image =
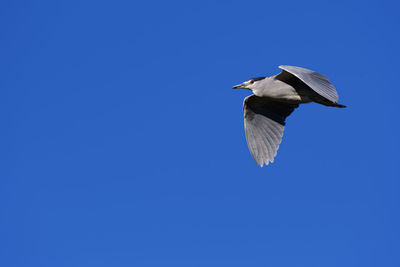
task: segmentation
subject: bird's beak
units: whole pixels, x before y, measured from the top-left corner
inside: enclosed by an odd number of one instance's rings
[[[232,89],[246,89],[246,88],[244,84],[238,84],[240,85],[233,86]]]

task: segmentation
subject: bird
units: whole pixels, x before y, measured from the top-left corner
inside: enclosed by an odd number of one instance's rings
[[[273,162],[282,139],[286,118],[301,104],[313,102],[331,107],[343,108],[347,107],[338,103],[339,98],[335,88],[326,76],[311,70],[301,67],[285,65],[280,65],[281,72],[276,75],[268,77],[260,77],[252,78],[242,83],[232,87],[232,89],[246,89],[251,90],[253,94],[245,98],[243,102],[244,126],[247,143],[251,154],[255,162],[261,167]]]

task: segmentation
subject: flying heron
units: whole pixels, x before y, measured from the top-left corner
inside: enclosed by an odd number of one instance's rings
[[[244,121],[244,125],[247,143],[252,156],[257,164],[262,167],[264,163],[267,165],[273,162],[282,139],[285,124],[285,120],[300,104],[314,102],[327,106],[342,108],[346,107],[338,103],[338,95],[335,88],[329,81],[327,76],[318,73],[304,68],[293,66],[281,65],[282,72],[276,75],[269,77],[261,77],[253,78],[233,87],[233,89],[237,89],[242,88],[251,90],[254,94],[245,98],[243,103]]]

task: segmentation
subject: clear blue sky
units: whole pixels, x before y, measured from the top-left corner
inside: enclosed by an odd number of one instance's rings
[[[3,1],[0,7],[0,116],[2,124],[0,147],[0,266],[17,266],[64,267],[76,266],[155,267],[218,266],[275,267],[400,266],[400,201],[399,50],[400,46],[398,1],[202,1]],[[341,103],[347,105],[347,109],[330,108],[315,104],[303,105],[289,117],[284,137],[274,164],[260,169],[253,161],[247,147],[243,127],[242,102],[248,91],[229,89],[250,77],[277,74],[279,64],[296,65],[316,70],[328,76],[338,90]]]

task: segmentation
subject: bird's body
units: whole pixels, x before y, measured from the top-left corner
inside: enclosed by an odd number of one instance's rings
[[[261,166],[273,161],[282,138],[286,117],[290,115],[299,104],[314,102],[328,106],[339,107],[346,107],[337,103],[338,99],[337,92],[326,76],[307,69],[293,66],[279,66],[283,71],[279,74],[269,77],[262,77],[251,79],[232,88],[239,88],[250,89],[254,94],[245,98],[243,105],[246,137],[249,148],[252,155],[257,164]]]
[[[271,77],[267,77],[259,82],[260,83],[255,84],[253,91],[254,95],[261,97],[265,97],[285,102],[300,103],[304,103],[305,99],[302,99],[300,94],[294,87],[289,84],[282,81],[276,78],[277,75]]]

